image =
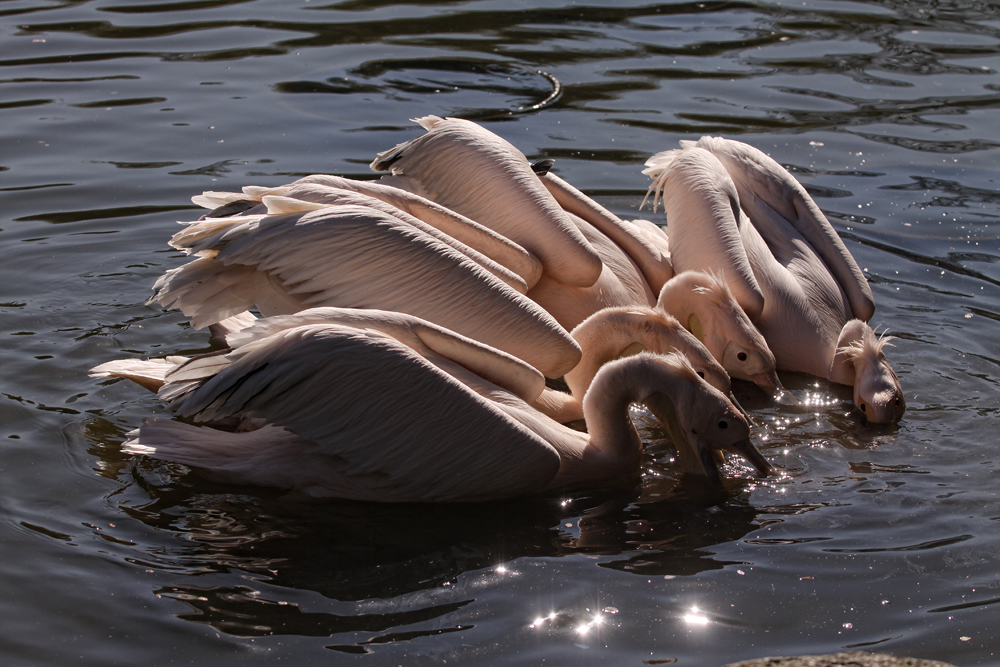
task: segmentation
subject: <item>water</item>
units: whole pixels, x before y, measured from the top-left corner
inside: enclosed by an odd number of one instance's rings
[[[318,1],[188,2],[8,0],[0,4],[0,273],[0,355],[0,660],[6,665],[254,664],[282,660],[306,664],[718,665],[751,657],[861,649],[975,665],[1000,665],[1000,558],[997,433],[1000,429],[1000,200],[997,108],[1000,104],[1000,5],[972,1],[603,3]],[[88,368],[113,358],[207,351],[207,335],[187,329],[181,316],[145,304],[156,276],[184,261],[165,244],[177,221],[193,216],[192,193],[280,183],[318,171],[365,178],[374,154],[420,133],[407,119],[431,113],[476,117],[534,158],[555,157],[557,172],[622,216],[635,217],[647,182],[638,170],[648,155],[710,132],[749,141],[789,167],[812,192],[868,275],[879,307],[874,321],[898,337],[890,356],[907,393],[908,412],[896,427],[869,428],[850,410],[850,391],[803,376],[785,375],[786,385],[817,398],[815,407],[772,407],[748,386],[740,394],[756,415],[758,442],[782,475],[763,482],[736,468],[725,491],[681,481],[670,465],[670,445],[652,441],[641,486],[626,494],[600,492],[470,506],[404,507],[305,501],[264,490],[212,485],[185,468],[122,455],[124,433],[164,408],[136,386],[87,379]],[[506,114],[547,100],[553,84],[534,70],[548,71],[563,84],[560,97],[540,111]]]

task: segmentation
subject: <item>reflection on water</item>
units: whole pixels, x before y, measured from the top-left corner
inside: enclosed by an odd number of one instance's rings
[[[473,504],[381,504],[311,500],[264,490],[209,484],[183,466],[150,460],[128,460],[105,446],[122,435],[112,424],[93,422],[90,443],[95,453],[105,451],[101,474],[128,481],[110,500],[122,514],[152,527],[161,537],[152,545],[116,538],[117,545],[128,546],[123,559],[139,567],[184,576],[182,581],[155,589],[156,596],[181,602],[190,610],[177,613],[178,618],[207,624],[224,633],[240,637],[291,635],[310,637],[359,636],[358,642],[328,647],[347,652],[366,652],[365,647],[467,629],[463,624],[402,632],[389,630],[425,623],[452,614],[507,580],[518,579],[521,559],[563,558],[578,555],[598,557],[600,566],[643,576],[681,577],[736,564],[713,557],[711,546],[740,539],[757,528],[760,509],[750,505],[739,481],[728,489],[706,487],[700,479],[679,478],[669,465],[650,458],[645,465],[651,470],[639,502],[610,492]],[[334,613],[305,611],[297,601],[303,591],[312,591],[332,600],[356,602],[361,605]],[[561,610],[563,627],[580,636],[601,622],[579,618],[571,610]],[[207,575],[236,575],[239,582],[213,586],[200,582]],[[543,624],[550,630],[557,627],[555,615]],[[774,512],[795,513],[803,509],[769,508]]]
[[[284,635],[339,639],[326,647],[348,653],[366,654],[375,646],[470,630],[476,624],[449,621],[456,613],[520,574],[519,561],[577,556],[596,558],[598,566],[634,575],[671,580],[748,564],[745,560],[718,557],[715,546],[735,542],[768,547],[830,541],[831,537],[750,537],[756,531],[804,514],[837,506],[837,501],[750,504],[747,489],[760,484],[779,487],[807,474],[807,470],[788,468],[774,480],[733,479],[725,488],[707,487],[702,481],[678,475],[671,464],[674,452],[640,415],[649,442],[640,495],[626,498],[612,492],[457,505],[399,505],[310,500],[254,488],[241,489],[206,482],[184,466],[143,459],[122,458],[115,445],[125,435],[112,423],[99,419],[89,426],[92,451],[102,459],[101,474],[129,482],[111,499],[118,511],[174,538],[149,545],[119,540],[132,547],[124,559],[140,567],[183,575],[184,579],[152,591],[156,596],[182,603],[189,611],[175,612],[178,618],[208,625],[225,634],[241,637]],[[608,614],[571,608],[553,610],[527,624],[529,629],[575,641],[600,630]],[[810,413],[817,425],[804,421],[791,428],[762,420],[777,438],[787,428],[784,447],[813,447],[852,425],[849,394],[837,403],[842,425],[826,423],[823,413]],[[661,604],[661,610],[689,625],[725,624],[741,628],[739,619],[711,615],[680,601]],[[927,474],[913,466],[851,462],[850,477],[825,479],[831,486],[884,473]],[[359,603],[335,613],[308,611],[296,600],[307,590],[334,601]],[[775,421],[791,421],[802,406],[772,408]],[[865,450],[877,446],[877,435],[861,443],[841,440],[840,444]],[[199,579],[209,575],[228,575],[223,585],[204,585]],[[789,375],[793,392],[817,380]],[[743,402],[761,401],[749,384]],[[927,545],[931,549],[963,541],[955,539]],[[886,489],[858,488],[864,494]]]
[[[1000,291],[996,116],[1000,100],[1000,5],[972,0],[514,3],[491,0],[398,3],[388,0],[135,2],[131,0],[20,0],[0,6],[1,198],[0,317],[0,582],[0,655],[6,664],[217,663],[359,659],[376,664],[719,664],[757,656],[863,648],[971,665],[996,665],[1000,501],[996,496]],[[890,355],[907,392],[908,413],[898,425],[870,428],[851,408],[851,390],[793,374],[781,378],[799,402],[772,403],[752,386],[737,383],[736,394],[755,419],[755,438],[779,473],[764,481],[733,460],[725,489],[708,489],[676,473],[665,435],[636,415],[650,444],[635,489],[450,507],[317,502],[257,489],[212,485],[185,467],[123,456],[119,444],[147,415],[169,416],[155,397],[119,382],[92,382],[85,371],[111,358],[191,354],[212,349],[204,332],[191,331],[180,316],[145,304],[155,277],[185,261],[165,243],[200,191],[279,184],[316,171],[367,178],[374,154],[420,132],[408,119],[434,113],[475,117],[624,217],[660,219],[638,207],[647,184],[639,169],[650,154],[710,132],[746,139],[788,167],[815,197],[868,275],[879,307],[874,322],[897,338]]]
[[[441,604],[406,612],[368,613],[347,616],[332,614],[303,612],[298,605],[261,597],[258,591],[244,586],[228,588],[203,588],[189,586],[164,588],[156,591],[157,595],[180,601],[191,607],[193,611],[177,615],[181,619],[208,624],[221,632],[242,637],[277,635],[296,635],[308,637],[330,637],[337,634],[361,632],[376,633],[431,620],[458,610],[473,601]],[[454,628],[378,635],[356,645],[353,651],[346,646],[336,647],[347,652],[368,652],[359,648],[365,644],[379,644],[462,630],[460,626]]]

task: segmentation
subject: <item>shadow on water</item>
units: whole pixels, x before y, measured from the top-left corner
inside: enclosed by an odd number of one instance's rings
[[[189,607],[177,616],[241,638],[274,635],[327,636],[349,632],[390,632],[365,640],[376,643],[409,639],[409,634],[389,631],[449,614],[477,599],[476,587],[460,583],[470,578],[495,577],[520,559],[557,558],[578,555],[596,557],[600,566],[640,575],[690,576],[732,564],[713,558],[712,546],[740,539],[758,527],[759,510],[749,505],[744,479],[729,480],[725,487],[706,487],[702,480],[667,474],[662,448],[653,448],[645,466],[652,472],[631,492],[598,490],[504,501],[458,504],[387,504],[311,499],[260,488],[213,484],[184,466],[125,456],[119,451],[125,430],[102,418],[88,423],[85,433],[102,475],[123,485],[106,500],[124,515],[154,530],[150,532],[131,531],[123,559],[143,569],[168,573],[175,581],[152,592],[159,597],[174,599]],[[312,592],[332,601],[354,603],[331,612],[306,612],[299,601]],[[156,543],[143,543],[138,534],[155,536]],[[333,648],[356,653],[360,644]],[[220,575],[226,583],[214,585]]]
[[[266,645],[265,660],[302,660],[317,636],[336,651],[357,656],[396,643],[413,660],[446,654],[466,664],[638,664],[638,650],[684,664],[721,664],[769,652],[870,646],[967,665],[995,665],[996,634],[981,608],[995,609],[997,502],[995,498],[998,284],[995,110],[999,107],[1000,4],[978,0],[756,1],[578,3],[352,0],[304,3],[235,0],[57,1],[4,7],[8,39],[0,47],[5,127],[11,136],[0,165],[8,201],[5,379],[0,528],[14,527],[0,574],[11,592],[0,652],[11,662],[101,664],[164,660],[219,663]],[[906,387],[909,409],[901,424],[872,428],[853,407],[850,389],[792,373],[781,378],[800,403],[776,405],[751,385],[736,382],[736,394],[755,421],[755,439],[778,473],[761,481],[739,460],[727,464],[728,487],[710,490],[678,473],[663,433],[648,424],[641,478],[630,491],[600,491],[467,505],[383,505],[300,498],[267,489],[216,485],[183,466],[122,455],[124,434],[147,416],[170,416],[152,394],[85,378],[86,369],[114,357],[209,351],[178,315],[143,306],[155,277],[181,260],[165,244],[176,219],[190,218],[189,194],[279,183],[320,170],[374,179],[367,166],[376,153],[421,132],[407,119],[432,114],[501,120],[551,101],[547,111],[489,125],[535,159],[554,158],[560,173],[622,215],[663,218],[636,209],[646,186],[638,171],[649,154],[710,132],[742,137],[772,154],[804,182],[865,269],[880,306],[874,322],[898,338],[891,359]],[[620,624],[585,655],[575,628],[596,595],[621,609]],[[720,602],[704,633],[662,622],[690,599]],[[529,632],[530,614],[558,609],[561,635]]]

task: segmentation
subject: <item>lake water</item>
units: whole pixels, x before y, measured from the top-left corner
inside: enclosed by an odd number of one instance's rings
[[[313,0],[6,0],[0,4],[0,356],[0,662],[5,665],[328,664],[391,665],[718,665],[754,657],[859,649],[945,660],[960,666],[1000,665],[1000,184],[1000,4],[983,0],[620,2]],[[807,186],[868,275],[879,307],[873,322],[898,337],[889,354],[907,393],[908,412],[895,427],[868,427],[851,408],[849,390],[802,376],[784,375],[787,387],[816,401],[801,407],[774,407],[749,384],[738,393],[756,416],[756,440],[781,475],[762,481],[737,467],[725,489],[706,489],[673,471],[670,446],[650,436],[642,484],[629,493],[600,492],[465,506],[389,506],[299,499],[260,489],[212,485],[185,467],[122,455],[123,436],[148,416],[168,414],[154,396],[129,383],[92,381],[86,370],[109,359],[207,351],[207,333],[189,330],[181,314],[145,304],[155,277],[185,260],[165,244],[177,221],[197,215],[189,196],[248,184],[277,185],[317,171],[366,178],[374,154],[422,132],[407,119],[429,114],[475,117],[533,158],[556,158],[556,172],[622,216],[660,218],[638,208],[648,180],[639,171],[648,155],[708,133],[749,141],[785,165]],[[508,114],[548,99],[553,85],[540,69],[562,82],[561,95],[541,110]]]

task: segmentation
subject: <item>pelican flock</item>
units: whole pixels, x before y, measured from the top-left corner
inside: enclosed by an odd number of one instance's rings
[[[128,436],[123,451],[187,464],[220,481],[277,487],[314,495],[373,501],[467,501],[525,495],[566,488],[635,483],[643,445],[630,417],[630,405],[644,405],[671,437],[682,472],[719,482],[725,452],[738,454],[763,476],[772,468],[751,440],[749,419],[731,392],[731,378],[750,381],[772,395],[783,391],[776,370],[800,371],[854,387],[855,403],[869,422],[898,421],[906,407],[902,389],[883,352],[889,340],[867,325],[875,306],[868,283],[838,235],[799,183],[773,160],[744,143],[709,137],[651,157],[647,164],[654,211],[663,202],[668,230],[646,220],[624,221],[551,172],[549,160],[533,164],[511,144],[472,121],[430,116],[416,120],[426,132],[378,155],[370,167],[385,174],[376,182],[316,174],[280,187],[246,187],[239,193],[206,192],[192,200],[210,211],[175,234],[169,243],[193,258],[155,281],[153,301],[182,312],[195,328],[207,327],[226,349],[200,356],[107,361],[91,371],[92,376],[128,378],[157,393],[182,420],[148,419]]]

